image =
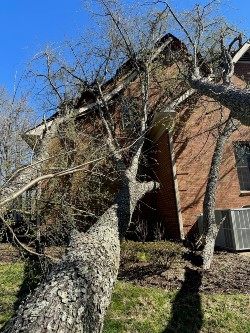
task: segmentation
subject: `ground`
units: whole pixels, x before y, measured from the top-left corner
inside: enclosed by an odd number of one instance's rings
[[[250,303],[249,298],[250,288],[249,284],[250,262],[250,255],[216,251],[212,268],[208,273],[202,273],[200,253],[191,251],[180,244],[171,242],[138,243],[134,242],[123,242],[122,247],[121,266],[119,274],[119,278],[112,296],[112,301],[105,320],[104,333],[250,333],[250,322],[249,315]],[[0,245],[0,327],[9,319],[20,300],[20,296],[25,288],[24,279],[27,269],[17,251],[8,245]],[[51,248],[50,255],[59,256],[63,249]]]
[[[201,252],[195,252],[177,243],[165,242],[152,243],[124,242],[122,246],[122,256],[120,270],[118,279],[122,281],[130,282],[137,285],[148,287],[155,287],[167,290],[178,290],[185,284],[189,289],[196,288],[199,282],[199,291],[207,293],[236,294],[234,293],[250,294],[250,256],[249,252],[243,252],[235,253],[224,251],[215,251],[211,270],[204,273],[201,267]],[[12,262],[20,259],[18,251],[8,244],[0,244],[0,262]],[[62,254],[62,250],[58,248],[52,248],[49,253],[57,257]]]
[[[233,294],[237,293],[246,294],[250,294],[250,258],[249,253],[233,253],[225,251],[215,251],[211,270],[204,273],[201,267],[202,262],[201,257],[201,252],[194,252],[188,248],[184,248],[178,244],[171,247],[172,252],[165,251],[164,253],[163,249],[159,249],[160,255],[158,255],[154,252],[151,259],[147,258],[147,254],[151,252],[148,243],[142,244],[137,248],[137,261],[134,257],[123,255],[127,248],[131,247],[131,253],[134,245],[130,243],[123,245],[124,249],[119,276],[119,280],[127,281],[138,285],[150,287],[156,287],[168,290],[174,290],[182,288],[184,283],[188,290],[196,288],[199,283],[199,291],[204,293],[225,294]]]

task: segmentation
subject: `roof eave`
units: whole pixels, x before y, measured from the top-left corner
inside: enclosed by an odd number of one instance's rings
[[[233,59],[232,59],[234,64],[238,62],[243,55],[247,52],[250,47],[250,40],[247,40],[238,52],[234,55]]]

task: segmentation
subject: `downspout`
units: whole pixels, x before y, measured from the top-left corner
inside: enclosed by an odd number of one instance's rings
[[[181,210],[180,196],[179,193],[177,176],[176,167],[176,163],[174,151],[174,147],[172,131],[169,131],[168,133],[169,145],[170,150],[171,160],[173,175],[173,180],[175,192],[176,206],[177,210],[177,214],[179,229],[180,236],[181,240],[184,240],[185,236],[183,226],[183,222]]]

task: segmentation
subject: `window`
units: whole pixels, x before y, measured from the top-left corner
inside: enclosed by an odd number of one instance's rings
[[[250,191],[250,142],[245,143],[239,142],[235,142],[234,145],[234,149],[237,169],[240,186],[241,191]]]

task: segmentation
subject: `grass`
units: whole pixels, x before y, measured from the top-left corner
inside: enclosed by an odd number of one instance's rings
[[[200,296],[196,294],[186,293],[182,295],[178,292],[171,292],[153,288],[147,288],[135,286],[129,283],[117,282],[115,290],[113,294],[111,305],[106,316],[104,333],[133,333],[137,332],[146,333],[236,333],[246,333],[250,332],[249,305],[249,295],[204,295]]]
[[[161,290],[152,288],[147,288],[135,286],[129,283],[117,282],[113,296],[111,305],[106,316],[104,332],[106,333],[121,332],[160,332],[166,323],[166,318],[169,318],[171,310],[171,301],[173,298],[173,293],[162,292]]]
[[[10,318],[13,313],[14,309],[14,305],[17,299],[17,296],[24,277],[24,263],[0,263],[0,327]]]
[[[246,333],[250,332],[249,305],[249,295],[210,295],[191,293],[180,291],[167,291],[154,288],[148,288],[136,286],[131,284],[118,281],[113,294],[112,302],[107,314],[105,322],[104,333],[176,333]],[[24,276],[24,264],[20,263],[8,263],[0,264],[0,327],[9,319],[14,310],[14,304],[17,299],[17,295]]]
[[[171,266],[172,263],[177,261],[183,253],[183,246],[179,243],[172,242],[168,241],[148,242],[143,243],[130,241],[124,241],[121,246],[121,259],[122,263],[129,262],[144,262],[156,264],[165,264],[166,268]]]

